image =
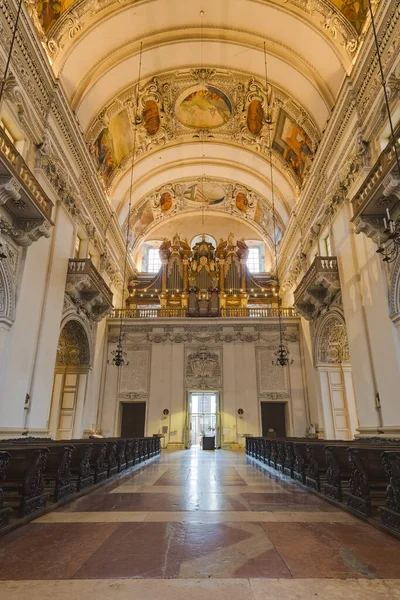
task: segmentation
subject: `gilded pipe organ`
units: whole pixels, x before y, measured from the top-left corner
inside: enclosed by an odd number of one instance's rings
[[[250,308],[277,308],[277,293],[274,280],[269,273],[250,274],[246,263],[249,250],[244,240],[235,241],[232,233],[226,240],[221,238],[216,248],[203,235],[201,240],[192,247],[177,233],[172,240],[164,239],[159,249],[162,265],[158,274],[151,280],[148,274],[137,274],[130,282],[128,288],[127,309],[150,308],[163,310],[166,316],[172,316],[170,311],[176,311],[176,316],[200,317],[241,316]]]

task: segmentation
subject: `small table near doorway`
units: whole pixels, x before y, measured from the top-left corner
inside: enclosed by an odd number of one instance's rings
[[[202,441],[203,442],[202,444],[203,450],[215,450],[215,436],[203,436]]]

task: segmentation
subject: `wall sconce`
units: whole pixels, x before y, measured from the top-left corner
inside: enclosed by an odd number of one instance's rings
[[[239,418],[243,418],[244,410],[241,408],[240,407],[237,411],[237,413],[239,416]]]
[[[166,419],[169,414],[169,409],[165,408],[163,411],[164,419]]]

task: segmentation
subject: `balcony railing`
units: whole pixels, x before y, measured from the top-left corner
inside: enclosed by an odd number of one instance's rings
[[[39,213],[50,220],[52,212],[53,204],[37,181],[36,178],[27,165],[2,128],[0,128],[0,158],[2,165],[0,170],[0,174],[7,176],[14,177],[21,186],[25,202],[27,200],[34,204]],[[27,216],[36,216],[34,215],[29,215],[27,210]]]
[[[352,203],[354,212],[353,221],[362,215],[362,218],[376,216],[380,217],[385,215],[387,206],[392,210],[398,203],[398,195],[399,191],[398,182],[399,175],[396,170],[396,156],[394,146],[391,139],[386,147],[381,153],[363,182],[360,188],[352,199]],[[398,151],[400,151],[400,123],[395,130],[395,138]]]
[[[111,311],[113,303],[113,294],[101,276],[92,263],[91,259],[70,259],[68,267],[66,287],[66,292],[70,297],[79,307],[85,311],[88,317],[95,321],[99,321]]]
[[[113,294],[110,289],[106,284],[103,278],[94,266],[90,259],[70,259],[68,269],[68,275],[89,275],[92,282],[95,286],[102,294],[107,302],[112,305],[113,298]]]
[[[185,318],[187,315],[186,309],[178,308],[138,308],[134,309],[114,309],[108,318],[117,319],[142,319],[165,318]],[[280,315],[278,309],[274,308],[221,308],[219,317],[226,318],[276,318]],[[298,316],[296,310],[292,308],[284,308],[280,311],[283,318],[294,318]],[[195,317],[187,317],[189,318],[197,318]]]
[[[294,293],[294,304],[299,314],[308,320],[316,319],[322,311],[332,303],[340,289],[340,284],[337,259],[336,257],[323,257],[317,256],[313,263],[301,281]]]
[[[338,265],[336,257],[323,257],[317,256],[295,291],[294,294],[295,304],[299,300],[313,283],[316,282],[318,276],[324,274],[338,274]]]

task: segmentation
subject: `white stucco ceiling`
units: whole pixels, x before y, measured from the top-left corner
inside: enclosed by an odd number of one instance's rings
[[[68,9],[48,32],[50,55],[55,73],[60,79],[85,135],[89,136],[91,129],[114,100],[138,82],[140,47],[143,43],[140,83],[168,72],[173,74],[192,68],[224,69],[242,73],[265,82],[264,42],[267,54],[268,82],[288,95],[319,131],[323,131],[345,77],[352,67],[352,59],[343,40],[344,32],[353,31],[339,10],[325,0],[311,12],[292,0],[130,0],[98,0],[95,6],[88,0],[79,0]],[[203,176],[237,182],[254,190],[271,203],[271,183],[265,155],[232,145],[208,140],[203,144],[179,140],[138,159],[134,170],[133,203],[139,203],[148,192],[169,182]],[[291,210],[298,199],[298,190],[278,159],[273,167],[276,205],[282,224],[287,222]],[[126,216],[130,182],[131,160],[125,160],[106,190],[122,224]],[[335,15],[337,29],[329,27],[328,14]]]

